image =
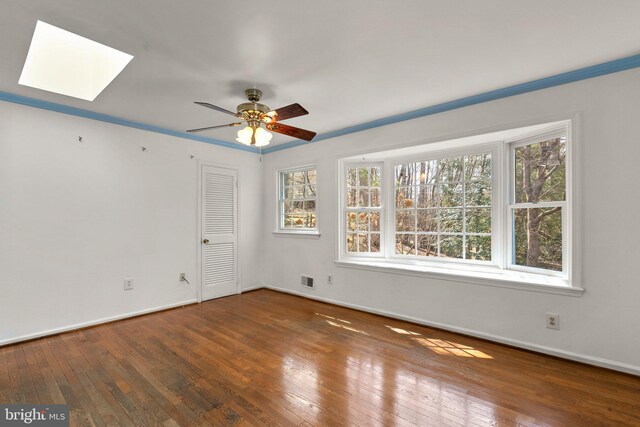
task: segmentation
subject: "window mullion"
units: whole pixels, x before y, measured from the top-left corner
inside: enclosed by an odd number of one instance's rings
[[[387,213],[385,222],[386,226],[384,231],[385,249],[384,256],[387,260],[395,254],[395,241],[396,237],[395,224],[396,207],[395,200],[395,177],[392,162],[388,161],[384,162],[385,179],[384,182],[386,183],[384,191],[386,198],[383,200],[386,206],[385,211]]]

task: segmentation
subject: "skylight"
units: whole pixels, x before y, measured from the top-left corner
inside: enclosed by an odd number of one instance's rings
[[[38,20],[27,57],[19,80],[19,84],[85,100],[92,101],[109,85],[131,60],[133,56]]]

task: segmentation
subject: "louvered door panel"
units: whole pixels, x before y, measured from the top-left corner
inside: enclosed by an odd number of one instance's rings
[[[237,171],[229,169],[219,168],[205,165],[202,169],[202,233],[203,237],[202,256],[202,299],[205,300],[237,293]]]
[[[205,246],[203,273],[205,283],[223,283],[235,280],[235,249],[233,243],[218,243],[216,244],[209,244]]]
[[[211,173],[207,173],[205,185],[205,232],[208,234],[234,234],[235,228],[235,200],[234,196],[235,188],[235,181],[233,176]]]

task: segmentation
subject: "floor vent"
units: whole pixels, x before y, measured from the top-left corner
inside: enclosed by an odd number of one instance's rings
[[[314,288],[314,281],[312,277],[306,276],[302,275],[304,276],[301,276],[301,285],[304,287],[310,288]]]

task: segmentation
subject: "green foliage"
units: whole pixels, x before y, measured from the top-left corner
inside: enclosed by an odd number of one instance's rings
[[[534,267],[557,271],[562,271],[562,219],[561,210],[557,208],[534,208],[530,209],[515,209],[515,264]]]
[[[466,252],[465,257],[466,259],[483,260],[491,260],[491,236],[466,236]]]
[[[491,208],[471,208],[466,210],[465,221],[466,221],[465,230],[468,233],[482,233],[491,234]]]
[[[463,236],[442,236],[440,240],[440,256],[450,258],[463,258]]]

